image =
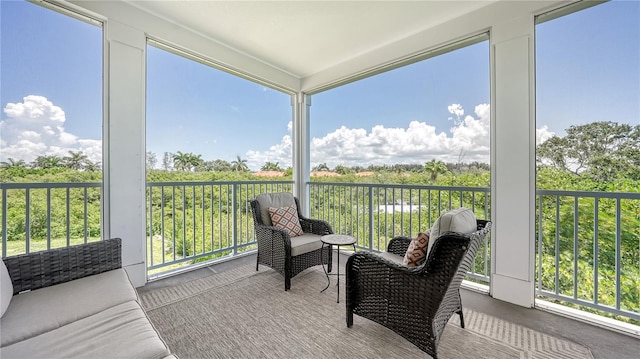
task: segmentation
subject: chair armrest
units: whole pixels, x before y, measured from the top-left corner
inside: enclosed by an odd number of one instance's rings
[[[387,252],[403,256],[405,255],[408,248],[412,239],[408,237],[404,236],[399,236],[390,240],[388,245]]]
[[[114,238],[91,243],[25,254],[3,258],[5,264],[11,278],[15,294],[25,291],[32,290],[54,285],[116,269],[121,268],[121,238]]]
[[[311,233],[321,235],[326,235],[334,233],[329,223],[323,220],[306,218],[307,217],[299,217],[301,226],[303,230],[303,232],[307,233]]]
[[[277,247],[286,248],[291,248],[291,239],[289,233],[285,229],[274,226],[269,226],[262,224],[258,224],[256,223],[254,227],[255,228],[256,240],[261,243],[268,244],[269,249],[273,245]]]
[[[355,253],[349,257],[346,266],[347,273],[356,274],[368,274],[377,275],[376,273],[386,272],[387,274],[393,271],[404,274],[421,274],[424,270],[424,266],[410,267],[385,258],[372,252],[362,251]]]

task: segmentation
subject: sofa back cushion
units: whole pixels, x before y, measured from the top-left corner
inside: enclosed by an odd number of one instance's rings
[[[4,261],[0,260],[0,318],[3,316],[7,309],[13,296],[13,285]]]

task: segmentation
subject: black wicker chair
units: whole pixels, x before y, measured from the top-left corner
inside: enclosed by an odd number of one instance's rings
[[[321,236],[333,233],[331,226],[325,221],[306,218],[301,215],[299,201],[290,193],[268,193],[259,195],[250,202],[253,214],[255,233],[258,246],[256,272],[260,263],[274,269],[285,277],[285,292],[291,288],[291,279],[299,273],[310,267],[322,264],[327,265],[327,270],[331,272],[332,260],[330,246],[325,246],[322,250]],[[278,207],[295,203],[297,209],[300,222],[304,235],[291,238],[287,231],[272,225],[269,217],[268,206]],[[292,242],[294,247],[303,242],[307,244],[302,247],[296,248],[294,252],[302,252],[292,256]]]
[[[461,325],[464,329],[464,322],[459,287],[474,260],[475,255],[490,230],[491,222],[477,219],[478,231],[470,234],[447,232],[436,239],[425,263],[416,267],[408,267],[399,262],[386,257],[394,257],[367,252],[358,252],[349,258],[346,265],[346,321],[348,327],[352,327],[354,314],[367,318],[392,330],[403,337],[434,358],[437,358],[437,347],[446,324],[454,313],[459,314]],[[412,239],[406,237],[396,237],[390,241],[387,252],[403,257]]]

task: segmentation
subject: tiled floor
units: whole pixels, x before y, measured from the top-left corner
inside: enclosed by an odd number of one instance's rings
[[[535,330],[560,337],[580,344],[589,347],[595,359],[640,359],[640,338],[635,337],[592,325],[576,320],[537,309],[525,308],[495,299],[485,294],[463,289],[461,293],[464,307],[487,314],[528,327]],[[141,292],[172,285],[206,276],[232,268],[248,264],[255,264],[255,254],[220,263],[150,282],[144,287],[137,289]],[[340,261],[342,266],[346,262],[346,257],[342,257]]]

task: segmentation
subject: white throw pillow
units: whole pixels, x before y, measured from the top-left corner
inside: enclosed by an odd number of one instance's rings
[[[1,264],[0,265],[0,317],[2,317],[7,309],[13,296],[13,287],[12,282],[7,269],[3,261],[0,259]]]
[[[426,254],[428,256],[434,243],[439,236],[444,233],[449,231],[463,233],[465,234],[477,231],[477,222],[474,213],[470,209],[463,207],[449,211],[441,215],[435,222],[431,230],[430,238]]]

